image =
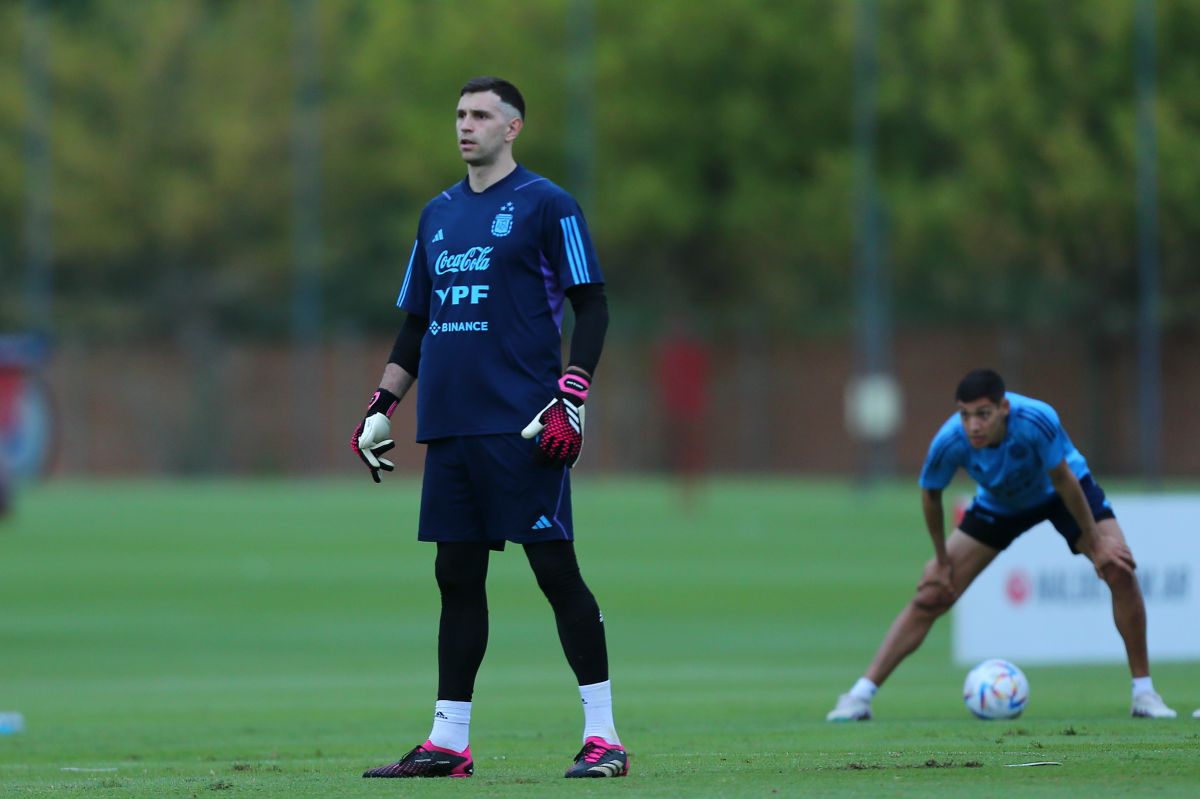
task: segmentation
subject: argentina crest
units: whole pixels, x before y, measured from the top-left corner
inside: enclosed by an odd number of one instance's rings
[[[512,231],[513,225],[513,215],[514,205],[510,202],[506,202],[501,208],[499,213],[495,217],[492,223],[491,232],[495,237],[503,237],[508,235]]]

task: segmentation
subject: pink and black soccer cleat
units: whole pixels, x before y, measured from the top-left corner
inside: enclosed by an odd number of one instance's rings
[[[629,756],[620,744],[611,744],[602,738],[593,736],[588,738],[575,758],[574,765],[565,772],[565,777],[574,778],[620,777],[629,774]]]
[[[469,747],[461,752],[435,746],[428,740],[423,744],[415,747],[397,762],[365,771],[362,776],[366,778],[416,778],[439,777],[471,777],[474,769]]]

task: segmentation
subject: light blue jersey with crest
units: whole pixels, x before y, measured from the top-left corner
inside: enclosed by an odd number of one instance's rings
[[[1010,409],[1005,436],[998,446],[977,449],[971,446],[958,413],[952,415],[942,426],[932,440],[920,477],[920,484],[923,489],[942,490],[949,484],[958,468],[962,467],[977,484],[976,502],[985,508],[1003,514],[1012,514],[1038,507],[1053,497],[1055,491],[1047,472],[1065,460],[1078,480],[1089,474],[1087,462],[1071,441],[1052,406],[1042,401],[1007,391]]]

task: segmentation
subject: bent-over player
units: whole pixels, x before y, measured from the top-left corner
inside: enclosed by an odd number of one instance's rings
[[[1053,408],[1044,402],[1007,391],[999,373],[979,368],[964,376],[956,390],[958,412],[947,420],[933,438],[920,478],[922,509],[935,554],[925,567],[914,597],[895,619],[865,673],[826,716],[828,721],[870,720],[875,692],[902,661],[920,646],[936,619],[946,613],[977,576],[1023,532],[1048,519],[1060,533],[1073,553],[1086,555],[1110,589],[1115,624],[1123,640],[1132,677],[1132,716],[1170,719],[1177,715],[1154,690],[1150,675],[1146,638],[1146,614],[1132,555],[1111,506],[1079,451],[1073,445]],[[942,492],[961,466],[979,486],[976,495],[957,529],[946,539]]]

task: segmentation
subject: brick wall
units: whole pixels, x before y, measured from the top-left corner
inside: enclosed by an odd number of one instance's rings
[[[182,352],[170,347],[84,349],[66,346],[56,354],[50,373],[60,411],[62,433],[55,472],[67,475],[136,475],[206,473],[346,474],[360,467],[346,444],[380,372],[390,340],[335,342],[307,359],[284,347],[207,346]],[[1102,475],[1135,475],[1139,466],[1135,346],[1123,341],[1089,359],[1082,343],[1068,332],[908,331],[894,341],[895,370],[904,392],[905,424],[893,444],[894,467],[901,476],[918,472],[931,434],[953,410],[952,390],[962,373],[981,364],[1000,369],[1013,389],[1047,400],[1058,409],[1073,439]],[[853,341],[845,337],[799,341],[745,340],[712,351],[713,374],[707,438],[710,467],[717,471],[780,471],[851,475],[861,466],[863,454],[847,434],[843,420],[843,391],[852,371]],[[589,404],[588,435],[582,470],[653,470],[663,467],[662,416],[647,346],[613,337],[607,347]],[[1162,463],[1166,475],[1200,476],[1200,415],[1193,410],[1200,391],[1200,330],[1170,337],[1164,342]],[[402,406],[393,421],[398,469],[419,471],[423,449],[414,445],[413,408]]]

